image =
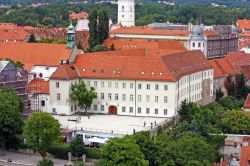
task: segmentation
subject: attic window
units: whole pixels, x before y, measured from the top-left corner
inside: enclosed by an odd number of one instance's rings
[[[96,72],[96,69],[93,69],[93,72]]]
[[[113,73],[115,74],[116,72],[114,69]]]
[[[73,66],[70,67],[72,68],[70,69],[75,70],[75,67]]]
[[[83,72],[87,71],[85,70],[87,69],[83,69]]]
[[[144,72],[141,72],[142,75],[144,75]]]
[[[161,73],[160,71],[160,75],[163,75],[162,71]]]
[[[153,75],[156,73],[152,72],[152,76]]]
[[[104,71],[105,70],[101,69],[101,73],[104,73]]]
[[[119,71],[116,73],[120,74],[122,72]]]

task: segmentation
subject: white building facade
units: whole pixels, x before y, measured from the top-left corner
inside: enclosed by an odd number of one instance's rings
[[[133,0],[118,0],[118,24],[122,24],[120,25],[128,27],[132,26],[135,26],[135,1]]]

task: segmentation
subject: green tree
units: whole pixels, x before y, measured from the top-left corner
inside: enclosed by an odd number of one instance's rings
[[[109,34],[109,20],[107,12],[103,10],[101,10],[100,12],[99,10],[98,29],[98,44],[102,44],[104,40],[108,38]]]
[[[87,109],[91,106],[93,99],[97,98],[97,95],[94,89],[94,88],[91,87],[90,90],[88,90],[84,82],[80,82],[80,83],[73,85],[72,84],[70,98],[73,102],[77,103],[77,104],[80,108],[85,110],[86,114],[87,113]]]
[[[237,85],[237,99],[245,99],[248,93],[248,87],[247,89],[245,78],[243,74],[239,74],[241,75],[237,75],[236,79]]]
[[[216,99],[215,100],[217,101],[224,96],[224,93],[221,88],[217,89],[216,90]]]
[[[105,145],[104,145],[102,153],[102,158],[101,165],[104,166],[147,166],[148,164],[148,162],[145,158],[143,154],[140,150],[140,147],[129,138],[127,137],[123,137],[125,138],[114,138],[111,140]]]
[[[191,123],[191,121],[192,121],[194,117],[193,117],[195,113],[199,112],[199,108],[200,109],[197,104],[190,102],[191,103],[187,103],[187,100],[185,100],[181,102],[181,105],[178,111],[180,118],[180,120],[181,122],[185,120],[186,121],[189,123]]]
[[[36,43],[37,41],[36,40],[36,36],[34,34],[30,34],[28,40],[29,43]]]
[[[4,89],[0,89],[0,136],[1,141],[3,145],[9,140],[13,139],[16,134],[20,133],[23,126],[23,120],[22,115],[23,105],[20,99],[17,95],[13,90]]]
[[[222,119],[222,128],[224,132],[234,134],[250,134],[250,117],[247,115],[242,111],[237,110],[234,110],[227,112],[223,118]]]
[[[73,140],[70,145],[70,150],[73,156],[78,157],[78,158],[84,154],[84,143],[81,135],[77,135]]]
[[[79,49],[83,49],[82,42],[80,40],[77,44],[77,48]]]
[[[57,140],[58,140],[60,132],[60,123],[49,114],[44,112],[36,112],[38,113],[33,113],[30,118],[26,120],[24,128],[25,142],[29,147],[35,151],[40,153],[43,158],[47,155],[46,154],[47,150],[52,143],[53,142]]]
[[[38,166],[54,166],[54,165],[53,161],[47,158],[43,158],[42,161],[41,159],[37,165]]]
[[[98,22],[97,24],[98,20],[97,22],[98,18],[98,14],[97,10],[93,9],[90,13],[88,18],[89,20],[89,39],[88,41],[90,49],[94,48],[97,44],[98,46]]]

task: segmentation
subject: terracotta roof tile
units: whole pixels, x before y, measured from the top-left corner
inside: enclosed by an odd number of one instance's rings
[[[171,40],[164,40],[146,39],[130,39],[114,38],[110,38],[106,40],[105,39],[104,43],[109,49],[113,43],[115,49],[139,49],[137,48],[152,49],[158,50],[160,49],[179,50],[179,51],[181,50],[186,51],[186,49],[179,41]]]
[[[45,94],[49,94],[49,81],[45,81],[42,79],[33,79],[28,85],[28,92],[30,93]]]
[[[129,34],[146,35],[171,35],[188,36],[190,33],[190,31],[186,30],[163,30],[155,29],[150,27],[144,26],[135,26],[133,27],[122,27],[111,31],[111,34]]]
[[[209,30],[205,30],[203,33],[204,35],[209,36],[220,36],[217,32]]]
[[[15,29],[17,26],[15,24],[11,23],[0,23],[0,29]]]
[[[60,60],[65,60],[69,59],[72,50],[66,48],[66,45],[62,44],[56,44],[36,43],[0,43],[0,58],[3,59],[9,58],[15,61],[19,61],[23,63],[25,65],[24,68],[28,71],[30,71],[32,67],[36,65],[39,66],[39,65],[44,66],[57,66],[60,64]]]
[[[250,161],[250,147],[241,147],[240,160],[240,166],[247,166],[248,164],[249,159]]]
[[[225,76],[229,75],[233,75],[238,74],[238,72],[236,68],[234,67],[233,66],[226,58],[222,58],[220,59],[216,59],[207,61],[211,64],[214,70],[214,77],[216,78]]]
[[[244,108],[250,108],[250,93],[249,93],[244,103],[243,109]]]
[[[250,29],[250,20],[237,20],[237,24],[240,29],[244,29],[242,28],[246,29]]]
[[[59,66],[58,67],[56,71],[51,75],[50,79],[56,79],[67,80],[79,78],[79,76],[77,70],[77,69],[73,63],[68,63],[70,64],[63,64]]]
[[[0,29],[0,43],[1,41],[3,42],[7,42],[5,41],[11,42],[18,41],[16,42],[21,41],[23,42],[27,40],[28,38],[29,33],[25,32],[27,31],[22,30],[18,29],[20,30],[12,29]]]

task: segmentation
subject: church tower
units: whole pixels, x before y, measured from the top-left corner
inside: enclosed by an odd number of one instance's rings
[[[72,23],[68,26],[67,33],[67,48],[73,49],[75,45],[75,36],[74,25],[73,27]]]
[[[121,24],[122,26],[131,27],[129,26],[134,26],[135,24],[135,0],[118,0],[118,24]]]

